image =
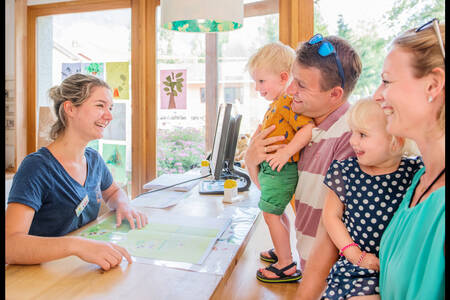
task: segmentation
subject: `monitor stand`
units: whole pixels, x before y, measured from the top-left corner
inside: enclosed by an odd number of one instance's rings
[[[251,182],[250,178],[244,169],[235,166],[232,170],[227,169],[223,169],[220,178],[217,180],[204,180],[200,182],[199,187],[199,193],[202,194],[218,194],[216,195],[224,194],[224,184],[225,180],[230,179],[236,179],[238,187],[238,192],[248,191]]]

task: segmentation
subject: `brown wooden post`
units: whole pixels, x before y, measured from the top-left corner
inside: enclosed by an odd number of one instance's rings
[[[157,115],[156,46],[156,9],[159,4],[158,0],[131,0],[132,14],[132,103],[132,188],[131,196],[133,200],[139,193],[143,192],[143,185],[156,177],[157,119]]]
[[[205,61],[205,97],[206,101],[205,122],[206,126],[205,131],[205,148],[207,152],[211,151],[213,144],[218,106],[218,101],[217,97],[218,91],[218,67],[217,44],[217,33],[205,33],[205,40],[206,56]]]
[[[31,109],[27,107],[27,0],[16,0],[14,9],[15,13],[15,157],[14,172],[15,172],[24,158],[28,153],[27,145],[28,137],[27,130],[28,126],[27,119],[27,113]]]
[[[295,49],[296,49],[299,43],[307,40],[314,34],[314,4],[313,0],[279,0],[279,37],[281,42],[290,46]]]

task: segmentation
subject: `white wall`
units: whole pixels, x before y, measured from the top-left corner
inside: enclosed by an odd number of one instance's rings
[[[15,42],[14,35],[14,0],[5,0],[5,75],[6,79],[13,79],[15,74],[14,67],[15,66],[14,61],[14,51],[15,47],[14,46]]]
[[[5,119],[8,125],[5,131],[5,165],[7,168],[14,167],[15,153],[15,125],[14,127],[15,117],[14,109],[15,103],[15,41],[14,18],[14,10],[15,0],[5,0],[5,88],[8,92],[8,96],[5,100]]]

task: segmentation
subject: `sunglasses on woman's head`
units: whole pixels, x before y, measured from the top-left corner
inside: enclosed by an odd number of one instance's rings
[[[318,49],[318,54],[323,57],[326,57],[332,54],[335,58],[336,63],[338,68],[338,72],[342,82],[341,87],[344,89],[345,80],[343,68],[340,60],[334,47],[330,42],[326,41],[323,40],[323,36],[320,34],[315,34],[308,42],[308,44],[312,45],[317,44],[321,44]]]
[[[433,19],[422,25],[415,30],[416,33],[424,30],[432,26],[437,36],[438,42],[444,59],[445,61],[445,51],[443,43],[442,38],[438,24],[439,24],[439,20],[437,18],[433,18]]]

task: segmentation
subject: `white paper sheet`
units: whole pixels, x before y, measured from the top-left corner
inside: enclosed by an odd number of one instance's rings
[[[146,194],[137,197],[131,201],[131,205],[138,207],[163,208],[169,207],[179,203],[183,199],[191,193],[180,192],[167,190],[158,191],[153,193]]]

